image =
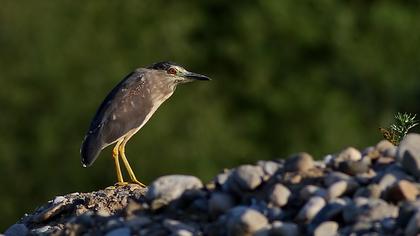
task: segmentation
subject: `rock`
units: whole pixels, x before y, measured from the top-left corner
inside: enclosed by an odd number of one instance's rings
[[[399,161],[400,160],[401,164],[405,171],[406,171],[410,174],[418,178],[420,178],[420,135],[416,134],[410,133],[402,140],[397,151]]]
[[[245,235],[252,235],[260,231],[268,229],[268,220],[264,215],[257,211],[253,209],[245,207],[240,206],[234,208],[229,211],[229,215],[227,221],[227,227],[228,235],[236,236]]]
[[[405,179],[406,179],[406,177],[404,173],[395,171],[391,171],[393,172],[386,173],[381,177],[379,176],[380,178],[378,182],[378,185],[382,193],[386,191],[393,186],[399,181]]]
[[[70,235],[165,235],[181,236],[202,235],[255,235],[260,236],[281,235],[419,235],[420,215],[420,188],[417,162],[420,157],[418,143],[419,135],[409,135],[397,149],[386,141],[381,141],[374,147],[365,148],[361,153],[354,148],[348,148],[336,155],[327,155],[325,159],[314,161],[308,153],[297,154],[286,160],[266,161],[258,161],[256,165],[243,165],[230,170],[226,169],[205,186],[196,177],[179,175],[173,176],[165,176],[153,181],[149,189],[143,188],[135,184],[116,186],[88,193],[74,193],[56,197],[36,209],[33,213],[26,215],[6,231],[6,235],[53,235],[62,233]]]
[[[131,216],[133,215],[142,208],[141,204],[138,203],[131,199],[128,202],[126,209],[125,207],[125,212],[127,216]]]
[[[407,227],[405,229],[405,235],[408,236],[415,236],[419,234],[420,232],[420,212],[416,212],[418,213],[414,214],[408,223]]]
[[[315,196],[319,196],[325,198],[326,198],[327,194],[327,191],[323,188],[313,185],[307,185],[300,190],[299,195],[300,199],[306,202],[308,200],[312,197]]]
[[[337,235],[338,225],[336,222],[332,221],[326,221],[318,226],[315,230],[314,232],[314,236],[333,236]]]
[[[370,165],[370,159],[366,158],[361,161],[357,161],[345,160],[339,163],[337,169],[342,172],[353,176],[359,174],[365,173],[369,171]]]
[[[312,221],[310,227],[311,231],[313,231],[317,226],[323,222],[332,220],[336,218],[342,218],[340,217],[344,209],[348,203],[343,199],[335,199],[330,202],[318,212]]]
[[[119,228],[112,230],[105,234],[105,236],[130,236],[131,234],[131,233],[130,229],[126,227],[121,227],[123,228]]]
[[[419,191],[417,187],[412,183],[408,181],[404,180],[400,180],[393,186],[388,190],[386,194],[386,198],[391,201],[397,202],[402,201],[412,201],[416,200],[417,196],[419,195]]]
[[[38,235],[42,234],[46,235],[51,234],[54,229],[52,226],[46,225],[38,228],[36,228],[31,230],[30,234],[33,234]]]
[[[403,202],[400,206],[397,220],[396,221],[399,228],[405,229],[407,225],[410,220],[420,209],[420,200],[418,200],[411,202],[409,201]]]
[[[290,190],[288,188],[281,184],[275,184],[272,189],[269,193],[269,202],[278,207],[282,207],[287,204],[289,198],[291,194]]]
[[[164,227],[166,227],[172,234],[173,235],[185,236],[194,235],[195,230],[196,231],[194,227],[188,225],[176,220],[170,219],[165,219],[163,223]]]
[[[255,189],[261,184],[263,179],[264,173],[261,167],[260,166],[246,165],[242,165],[237,168],[233,173],[231,177],[234,183],[230,182],[231,183],[238,186],[240,190],[251,191]],[[234,189],[237,186],[233,186]]]
[[[193,176],[179,175],[169,175],[167,176],[163,176],[154,181],[149,188],[147,192],[146,197],[151,203],[152,209],[158,209],[166,205],[180,197],[186,190],[201,189],[203,186],[202,182],[198,178]]]
[[[347,160],[356,162],[361,160],[362,156],[360,152],[360,151],[353,147],[348,147],[340,152],[336,158],[336,159],[343,160]]]
[[[299,212],[296,218],[300,221],[311,221],[320,210],[324,207],[326,203],[324,199],[320,197],[316,196],[313,197],[309,199],[309,200],[303,207]]]
[[[360,188],[355,192],[354,197],[358,197],[373,198],[380,198],[381,194],[381,188],[376,184],[372,184],[366,187]]]
[[[223,214],[230,209],[235,206],[235,201],[231,195],[221,192],[215,192],[211,194],[208,204],[209,204],[209,210],[210,214],[214,217],[216,217],[221,214]]]
[[[53,201],[53,205],[59,204],[60,203],[66,200],[66,198],[62,196],[56,196]]]
[[[27,235],[29,231],[27,227],[23,224],[15,224],[11,226],[3,233],[7,236],[25,236]]]
[[[294,223],[286,222],[274,221],[270,230],[269,233],[270,236],[299,236],[300,234],[298,226]]]
[[[149,217],[141,216],[143,217],[136,216],[135,217],[131,217],[130,220],[127,221],[127,226],[135,230],[140,230],[138,229],[143,228],[148,225],[152,223],[153,222]]]
[[[382,220],[386,218],[396,218],[398,214],[398,209],[396,206],[388,204],[381,199],[370,199],[358,197],[351,203],[346,206],[343,212],[343,218],[346,223],[361,222],[371,222],[378,221]]]
[[[32,218],[33,222],[39,223],[47,221],[51,218],[59,214],[68,208],[64,201],[58,204],[54,205],[52,205],[44,210],[40,213]]]
[[[323,182],[324,180],[324,185],[328,187],[335,183],[336,182],[344,180],[345,181],[352,181],[353,183],[354,179],[352,177],[346,174],[340,172],[334,171],[335,172],[331,172],[324,177]]]
[[[314,162],[313,158],[310,154],[303,152],[293,155],[286,160],[285,165],[285,170],[291,172],[305,172],[310,169],[314,167]]]
[[[385,154],[390,149],[394,149],[395,147],[392,143],[387,140],[381,140],[375,147],[375,149],[379,151],[381,154]],[[383,156],[387,156],[389,155],[385,155]]]
[[[220,173],[216,176],[214,181],[221,186],[224,186],[226,183],[230,175],[231,175],[231,171],[227,170],[225,170],[221,173]]]
[[[357,187],[357,186],[356,182],[341,180],[334,183],[328,188],[326,197],[328,198],[326,199],[333,199],[341,196],[346,193],[348,193],[354,191]]]
[[[280,168],[280,164],[276,162],[272,161],[260,161],[259,160],[258,165],[261,166],[264,172],[267,176],[271,176],[275,174],[278,169]]]

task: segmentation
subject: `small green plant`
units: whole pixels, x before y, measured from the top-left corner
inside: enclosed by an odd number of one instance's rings
[[[417,120],[415,119],[417,114],[403,113],[398,112],[394,117],[395,121],[393,122],[395,123],[390,125],[389,129],[381,128],[380,129],[380,130],[384,137],[386,139],[395,145],[398,145],[402,139],[406,136],[409,130],[419,124]]]

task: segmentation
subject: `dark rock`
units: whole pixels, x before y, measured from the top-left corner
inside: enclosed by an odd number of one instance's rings
[[[394,202],[407,201],[412,201],[416,200],[417,196],[419,195],[419,191],[417,187],[412,183],[406,180],[400,180],[391,187],[389,189],[386,193],[386,199]]]
[[[409,221],[415,213],[416,214],[420,209],[420,200],[416,200],[418,201],[410,202],[403,202],[400,207],[399,210],[397,221],[398,228],[399,227],[405,229]]]
[[[380,198],[381,194],[381,189],[379,185],[375,184],[372,184],[366,187],[360,188],[355,192],[354,197],[358,197],[373,198]]]
[[[218,215],[223,214],[230,209],[235,206],[235,202],[234,198],[230,195],[226,193],[220,192],[213,192],[210,197],[208,204],[209,204],[209,209],[210,213],[213,217],[217,217]]]
[[[344,160],[338,164],[338,168],[337,169],[342,172],[353,176],[359,174],[365,173],[369,171],[370,165],[370,161],[358,161]],[[369,160],[367,158],[363,160]]]
[[[409,173],[414,176],[418,178],[420,178],[420,135],[411,133],[406,136],[401,142],[398,148],[398,158],[401,162],[402,167]]]
[[[29,231],[27,227],[23,224],[15,224],[11,226],[3,233],[7,236],[25,236],[27,235]]]
[[[418,211],[417,213],[412,216],[408,223],[406,228],[405,229],[405,235],[408,236],[415,236],[419,234],[420,232],[420,212]]]
[[[130,229],[126,227],[121,227],[123,228],[118,228],[111,231],[105,234],[105,236],[130,236],[131,234],[131,233]]]
[[[272,236],[297,236],[301,235],[299,229],[298,225],[294,223],[276,221],[272,223],[272,227],[271,228],[269,231],[269,235]]]

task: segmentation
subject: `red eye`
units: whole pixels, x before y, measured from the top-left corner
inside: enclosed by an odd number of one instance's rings
[[[175,68],[169,68],[167,71],[168,74],[172,74],[173,75],[177,74],[177,72]]]

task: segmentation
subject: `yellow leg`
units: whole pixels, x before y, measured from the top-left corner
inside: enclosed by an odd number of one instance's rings
[[[146,185],[137,180],[137,179],[127,159],[125,155],[125,144],[126,144],[128,140],[131,136],[127,137],[126,137],[119,147],[119,151],[120,151],[121,158],[126,168],[132,182],[138,184],[142,187],[146,187]]]
[[[125,185],[128,183],[123,181],[123,178],[119,162],[119,147],[123,140],[122,138],[121,140],[117,142],[117,143],[113,149],[112,153],[114,160],[115,167],[117,176],[117,185]]]

